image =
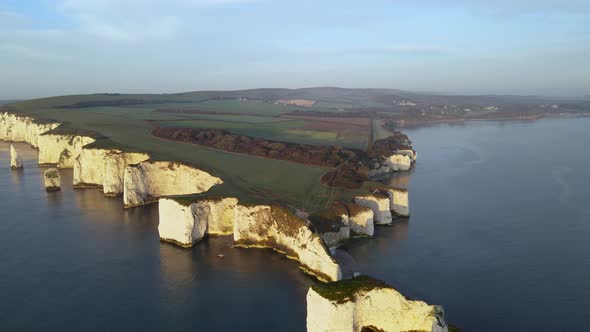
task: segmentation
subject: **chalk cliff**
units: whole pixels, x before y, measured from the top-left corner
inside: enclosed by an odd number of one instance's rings
[[[183,204],[171,199],[164,198],[159,200],[159,224],[158,229],[161,240],[174,243],[180,246],[189,247],[201,239],[202,239],[207,228],[207,221],[201,218],[198,218],[196,204]]]
[[[83,148],[80,152],[79,156],[75,159],[73,168],[73,184],[75,188],[102,187],[104,179],[105,159],[106,155],[110,151],[105,149],[91,149]]]
[[[374,223],[379,225],[392,223],[392,215],[390,209],[390,201],[388,196],[377,193],[373,194],[365,195],[355,197],[354,200],[355,203],[361,206],[369,208],[373,211],[373,219]]]
[[[336,246],[350,239],[350,232],[348,211],[345,207],[339,204],[335,204],[319,212],[308,215],[308,219],[313,226],[315,231],[320,235],[326,244],[331,247]]]
[[[409,217],[410,214],[409,209],[409,199],[408,190],[404,188],[392,188],[387,190],[387,194],[389,198],[390,202],[390,208],[394,214],[400,217]]]
[[[79,156],[83,150],[83,146],[91,143],[95,141],[92,137],[72,135],[46,134],[48,133],[38,136],[39,158],[39,165],[45,165],[49,164],[53,165],[57,165],[57,168],[73,168],[75,161]]]
[[[307,222],[281,206],[275,205],[239,205],[237,211],[237,215],[234,226],[234,241],[236,245],[246,247],[254,247],[269,248],[283,253],[289,257],[298,260],[302,269],[323,281],[336,281],[342,278],[341,269],[331,256],[320,236],[311,230]]]
[[[129,152],[124,152],[117,150],[112,150],[105,154],[103,182],[102,180],[103,191],[106,196],[115,196],[124,193],[124,180],[125,170],[127,166],[140,163],[149,159],[149,155],[145,153]]]
[[[20,116],[4,112],[0,112],[0,140],[19,142],[25,142],[30,144],[34,147],[38,147],[38,139],[40,135],[59,126],[59,123],[43,123],[35,121],[33,118]]]
[[[357,276],[357,277],[337,282],[312,286],[307,293],[307,332],[350,332],[373,331],[395,332],[412,331],[447,332],[448,328],[445,322],[443,309],[439,306],[429,305],[425,302],[409,300],[390,286],[378,280],[365,276]]]
[[[24,164],[22,159],[15,149],[13,145],[10,145],[11,168],[12,170],[23,168]]]
[[[311,230],[306,220],[302,219],[282,206],[276,205],[242,205],[234,197],[204,197],[195,199],[180,197],[168,197],[159,199],[159,231],[161,240],[174,243],[184,247],[189,247],[206,235],[233,234],[235,246],[273,249],[299,261],[302,269],[306,272],[316,276],[319,280],[330,281],[339,280],[341,276],[340,268],[330,255],[320,236]]]
[[[146,161],[138,164],[126,166],[124,177],[124,203],[126,207],[136,206],[156,201],[162,196],[195,194],[204,192],[210,189],[214,185],[223,183],[221,179],[211,175],[203,170],[176,162],[164,161]]]
[[[59,173],[58,169],[54,168],[49,168],[51,169],[47,169],[44,173],[44,182],[46,190],[47,191],[59,191],[61,186],[60,176]]]
[[[219,197],[212,197],[208,198],[204,198],[195,203],[197,218],[205,221],[207,225],[206,233],[209,235],[228,235],[233,234],[233,229],[236,218],[238,203],[238,199],[231,197],[227,197],[223,198]]]
[[[394,154],[384,157],[379,158],[379,161],[376,161],[371,170],[369,170],[368,175],[371,177],[377,177],[382,176],[389,173],[400,171],[408,171],[411,167],[412,163],[412,159],[408,156],[404,154],[400,154],[394,153]]]
[[[374,234],[374,215],[373,210],[367,207],[352,203],[345,203],[348,212],[348,216],[349,226],[351,230],[351,236],[365,236],[372,237]]]

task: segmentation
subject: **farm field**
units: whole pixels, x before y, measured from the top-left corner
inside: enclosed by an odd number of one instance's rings
[[[313,211],[324,207],[334,195],[350,196],[354,192],[339,188],[337,193],[320,184],[320,178],[329,169],[291,162],[225,152],[193,144],[165,140],[152,136],[151,131],[154,125],[203,128],[222,128],[235,133],[275,140],[318,145],[342,145],[361,149],[366,146],[368,134],[363,133],[356,125],[322,122],[317,122],[312,119],[290,119],[279,115],[301,109],[290,105],[275,105],[273,99],[266,101],[216,100],[197,93],[198,98],[190,94],[168,95],[135,95],[99,94],[56,97],[19,102],[6,106],[8,111],[41,119],[52,119],[64,124],[62,129],[91,130],[107,137],[108,142],[96,142],[128,150],[148,152],[156,159],[180,161],[195,165],[224,179],[224,184],[216,188],[216,192],[241,197],[262,197],[285,202]],[[171,108],[197,110],[211,113],[216,112],[221,114],[189,114],[156,112],[156,110]]]

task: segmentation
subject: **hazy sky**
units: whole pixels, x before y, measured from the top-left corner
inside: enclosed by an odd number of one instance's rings
[[[261,87],[301,87],[314,86],[377,87],[457,93],[537,94],[552,95],[590,95],[590,0],[398,0],[333,1],[329,0],[70,0],[0,0],[0,99],[98,92],[174,92],[208,89],[235,89]]]

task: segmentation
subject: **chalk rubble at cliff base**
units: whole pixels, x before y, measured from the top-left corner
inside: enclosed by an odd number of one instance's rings
[[[24,166],[23,160],[17,152],[13,145],[10,145],[10,160],[11,169],[15,170],[23,168]]]
[[[430,305],[424,302],[409,300],[389,285],[367,276],[358,276],[354,278],[326,284],[319,284],[311,287],[307,294],[307,332],[329,332],[333,331],[346,332],[360,332],[364,330],[393,332],[414,331],[448,332],[448,328],[444,318],[444,312],[441,306]]]
[[[54,168],[51,168],[44,171],[44,184],[47,192],[48,191],[59,191],[61,188],[61,182],[59,173],[58,169]]]

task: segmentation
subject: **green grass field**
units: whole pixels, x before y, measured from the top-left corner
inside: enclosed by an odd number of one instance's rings
[[[322,208],[335,195],[334,191],[321,185],[319,179],[327,169],[285,161],[228,153],[192,144],[162,140],[151,135],[151,125],[144,120],[158,121],[158,125],[206,128],[223,128],[236,133],[275,140],[324,145],[344,144],[355,147],[365,147],[367,138],[358,135],[359,141],[342,139],[335,132],[304,129],[307,121],[279,118],[280,114],[298,109],[294,106],[276,105],[272,101],[212,100],[205,93],[195,94],[166,95],[79,95],[40,99],[9,104],[10,111],[43,119],[52,119],[64,123],[64,128],[95,131],[107,137],[107,146],[116,146],[128,150],[149,152],[155,159],[187,162],[210,172],[222,178],[224,182],[215,192],[241,197],[258,197],[286,202],[312,211]],[[209,112],[239,113],[245,115],[160,113],[154,110],[166,108],[191,109]],[[337,197],[346,196],[347,190],[338,190]]]

